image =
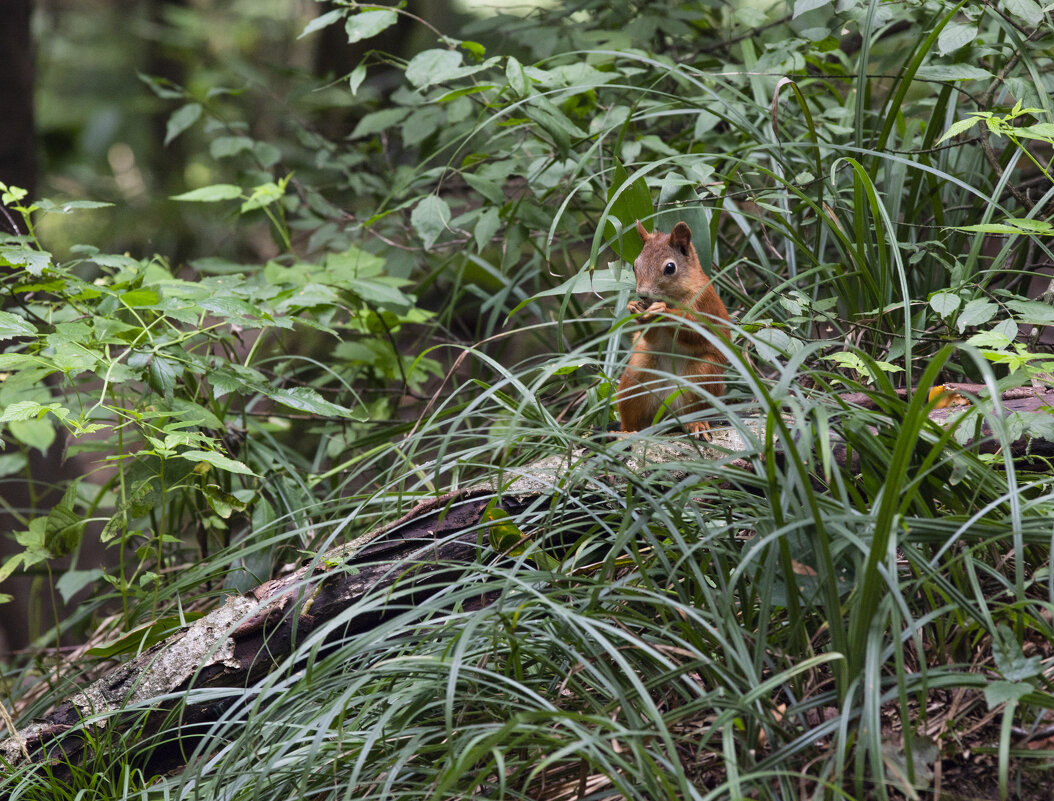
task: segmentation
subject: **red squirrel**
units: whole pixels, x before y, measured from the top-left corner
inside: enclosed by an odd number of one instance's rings
[[[720,330],[728,330],[729,314],[704,270],[692,242],[691,230],[685,222],[678,222],[669,234],[657,231],[649,234],[638,220],[637,229],[643,241],[643,249],[634,262],[637,298],[627,305],[644,327],[635,335],[633,352],[619,383],[617,399],[623,432],[638,431],[653,424],[660,410],[667,405],[672,413],[687,415],[706,409],[707,401],[684,384],[691,381],[715,397],[724,393],[723,368],[728,361],[711,340],[683,320],[707,323]],[[689,433],[696,436],[709,437],[709,422],[696,420],[685,424]],[[677,375],[682,381],[673,381],[669,375]]]

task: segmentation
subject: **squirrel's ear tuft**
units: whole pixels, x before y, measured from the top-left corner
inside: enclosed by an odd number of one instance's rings
[[[637,230],[643,242],[647,242],[652,235],[647,232],[640,220],[636,220],[636,226]]]
[[[669,243],[670,247],[677,249],[687,256],[692,237],[690,228],[684,221],[677,222],[670,234]]]

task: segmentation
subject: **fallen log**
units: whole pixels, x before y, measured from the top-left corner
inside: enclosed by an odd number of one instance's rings
[[[223,705],[204,703],[182,705],[177,718],[171,718],[172,699],[191,690],[244,687],[276,668],[306,637],[366,597],[390,592],[397,586],[411,600],[431,594],[446,580],[457,581],[457,566],[474,562],[485,549],[489,559],[500,556],[488,543],[486,531],[496,509],[514,518],[545,504],[559,488],[570,457],[550,458],[519,469],[501,488],[481,484],[424,501],[397,520],[315,558],[288,576],[266,582],[247,595],[229,597],[219,608],[109,672],[35,722],[0,742],[0,778],[27,763],[48,763],[58,773],[62,762],[82,760],[96,729],[132,724],[124,710],[135,707],[134,724],[148,734],[170,726],[190,728],[218,717]],[[756,456],[737,430],[718,429],[708,447],[686,440],[639,441],[630,452],[629,468],[640,472],[649,464],[706,457],[750,467],[741,456]],[[1054,405],[1054,393],[1030,388],[1006,392],[998,403],[1003,415],[1041,411]],[[180,766],[193,749],[177,737],[164,737],[147,757],[151,769],[164,770]],[[1054,454],[1054,435],[1050,439],[1020,438],[1009,446],[1015,459]],[[370,630],[389,615],[382,608],[353,618],[342,629],[343,635]],[[932,410],[930,417],[940,425],[969,409],[957,400],[949,406]],[[876,408],[870,396],[840,395],[844,405]],[[958,396],[982,394],[983,386],[945,385]],[[1004,445],[990,438],[977,441],[979,450],[991,452]],[[761,420],[752,422],[753,434],[763,433]],[[478,607],[489,601],[481,596]]]

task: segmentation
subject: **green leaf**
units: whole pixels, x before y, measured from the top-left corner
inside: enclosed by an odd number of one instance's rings
[[[945,133],[938,140],[938,144],[946,140],[962,133],[969,129],[982,120],[984,118],[977,116],[971,116],[961,120],[957,121],[951,125]]]
[[[942,56],[955,51],[973,41],[978,36],[978,29],[976,24],[949,23],[940,33],[937,42],[939,52]]]
[[[74,510],[77,494],[77,483],[73,482],[68,486],[61,501],[48,511],[44,528],[44,547],[50,558],[57,558],[68,555],[79,544],[82,533],[87,521]]]
[[[947,82],[965,80],[990,80],[995,77],[990,71],[971,64],[960,63],[948,65],[927,65],[919,68],[916,73],[916,78],[920,80],[943,81]]]
[[[189,623],[203,616],[204,612],[184,612],[182,618],[175,616],[166,617],[136,629],[107,644],[89,649],[87,655],[94,658],[107,659],[124,654],[133,653],[140,653],[180,629],[184,621]]]
[[[47,412],[61,410],[60,418],[64,418],[68,414],[68,410],[61,407],[59,403],[53,403],[44,405],[34,401],[19,401],[7,405],[0,414],[0,423],[7,422],[17,422],[41,419]]]
[[[349,77],[349,88],[352,96],[355,96],[359,88],[367,76],[367,68],[365,63],[360,63],[351,73]]]
[[[358,419],[349,409],[330,402],[324,399],[313,389],[306,387],[298,387],[291,389],[282,389],[267,392],[268,396],[277,402],[295,409],[327,417],[334,417],[352,419]]]
[[[491,502],[484,511],[481,517],[481,522],[487,524],[488,537],[491,546],[495,551],[502,552],[508,551],[508,555],[515,556],[522,554],[529,543],[525,538],[524,533],[511,521],[511,517],[508,512]]]
[[[245,136],[223,136],[215,139],[210,142],[209,150],[212,157],[216,159],[220,159],[230,157],[247,150],[252,150],[254,143],[253,139]]]
[[[1020,322],[1044,325],[1054,323],[1054,307],[1040,301],[1021,299],[1006,300],[1005,305],[1013,311],[1015,319]]]
[[[397,288],[379,279],[364,278],[362,279],[352,279],[348,283],[351,290],[367,303],[397,312],[404,312],[414,305],[414,300]]]
[[[161,298],[160,294],[153,290],[140,288],[122,293],[119,297],[122,303],[131,308],[135,308],[153,306],[160,302]]]
[[[284,192],[281,186],[274,182],[267,182],[267,183],[254,187],[251,195],[242,205],[240,209],[241,214],[253,210],[258,209],[271,204],[283,198]]]
[[[956,321],[956,326],[961,334],[967,327],[981,325],[990,321],[998,311],[998,306],[994,303],[984,299],[976,299],[968,302]]]
[[[148,382],[155,391],[166,397],[171,397],[175,388],[177,381],[183,370],[182,364],[174,360],[161,355],[155,355],[150,362]]]
[[[0,453],[0,478],[11,476],[24,470],[28,461],[26,455],[20,452],[11,452],[7,453]]]
[[[1030,26],[1038,26],[1043,20],[1044,12],[1042,7],[1034,0],[1004,0],[1003,4],[1003,8],[1010,13],[1018,17]]]
[[[523,66],[515,57],[509,56],[506,65],[506,77],[510,87],[518,98],[526,97],[529,93],[530,87],[530,81],[526,75]]]
[[[244,512],[247,504],[234,495],[226,492],[216,484],[207,484],[202,490],[211,508],[223,519],[229,519],[234,511]]]
[[[398,18],[396,12],[380,9],[363,11],[353,16],[348,17],[345,27],[348,38],[348,43],[354,43],[375,36],[387,28],[396,23]]]
[[[164,142],[166,146],[173,140],[195,123],[201,116],[203,108],[199,103],[193,102],[185,105],[174,111],[167,121],[166,134]]]
[[[27,336],[36,334],[37,330],[35,326],[18,315],[8,312],[0,310],[0,340],[8,339],[21,336]]]
[[[474,230],[474,239],[477,246],[477,250],[481,251],[488,245],[500,226],[500,215],[499,210],[495,207],[488,207],[482,212],[477,220]]]
[[[961,301],[960,297],[953,292],[939,292],[934,294],[930,297],[929,304],[942,318],[945,318],[959,308]]]
[[[256,475],[250,468],[243,463],[226,456],[216,451],[190,450],[178,453],[179,457],[192,462],[205,462],[227,472],[246,475]]]
[[[46,268],[51,265],[51,257],[50,253],[22,247],[13,247],[9,248],[0,248],[0,259],[13,267],[23,266],[32,276],[40,276]]]
[[[355,139],[373,135],[381,132],[399,123],[410,113],[410,109],[402,107],[394,107],[370,113],[361,118],[351,133],[350,138]]]
[[[86,570],[67,570],[56,582],[56,589],[60,594],[64,603],[69,603],[76,594],[96,581],[104,575],[104,571],[98,568]]]
[[[643,244],[634,227],[636,221],[646,219],[653,214],[652,196],[642,175],[630,183],[628,173],[620,161],[616,159],[611,184],[608,190],[608,202],[611,203],[610,215],[616,218],[621,225],[621,236],[613,223],[609,219],[605,227],[605,238],[615,237],[612,246],[619,258],[628,263],[632,263],[641,251]]]
[[[980,348],[1002,350],[1006,348],[1012,340],[1003,334],[995,331],[987,331],[975,334],[966,340],[966,344]]]
[[[827,5],[832,1],[830,0],[795,0],[793,11],[793,19],[808,12]]]
[[[307,24],[301,33],[297,38],[301,39],[317,31],[325,28],[337,22],[344,17],[346,13],[346,9],[334,9],[317,17]]]
[[[1037,123],[1032,125],[1020,127],[1015,130],[1015,135],[1020,138],[1028,138],[1048,142],[1054,142],[1054,123]]]
[[[408,64],[406,70],[406,79],[417,88],[425,88],[433,84],[446,81],[458,76],[463,59],[462,54],[454,50],[440,49],[430,49],[417,54]]]
[[[451,215],[448,204],[441,198],[436,195],[429,195],[416,206],[411,215],[411,224],[423,242],[425,250],[430,250],[442,234],[447,230]]]
[[[992,330],[992,333],[1004,335],[1010,343],[1015,340],[1018,335],[1019,328],[1016,322],[1011,319],[1005,319],[995,325]]]
[[[984,687],[985,699],[989,709],[992,710],[1001,705],[1018,701],[1034,689],[1028,684],[1008,681],[994,681]]]
[[[631,273],[627,270],[620,270],[618,276],[612,268],[592,271],[583,270],[556,287],[539,292],[521,302],[510,312],[511,316],[538,298],[554,296],[561,297],[570,294],[582,294],[587,293],[600,295],[617,291],[636,288]]]
[[[21,552],[8,558],[0,568],[0,582],[5,581],[24,560],[25,555]]]
[[[1041,674],[1043,669],[1041,656],[1026,657],[1015,633],[1007,625],[999,624],[992,638],[992,651],[996,666],[1003,678],[1010,682],[1018,682],[1033,678]]]
[[[54,425],[48,420],[40,419],[29,419],[31,420],[13,421],[8,424],[8,428],[12,436],[18,441],[28,447],[36,448],[41,454],[45,454],[56,439],[56,433]]]
[[[242,196],[242,187],[230,184],[215,184],[170,197],[173,200],[187,202],[214,202],[234,199]]]

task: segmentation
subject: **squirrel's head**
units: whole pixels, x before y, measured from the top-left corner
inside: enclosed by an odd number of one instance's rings
[[[683,306],[692,305],[693,299],[704,291],[710,283],[692,244],[691,230],[685,222],[678,222],[669,234],[658,231],[649,234],[638,220],[637,229],[643,241],[643,249],[634,262],[637,292],[640,299],[672,301]]]

